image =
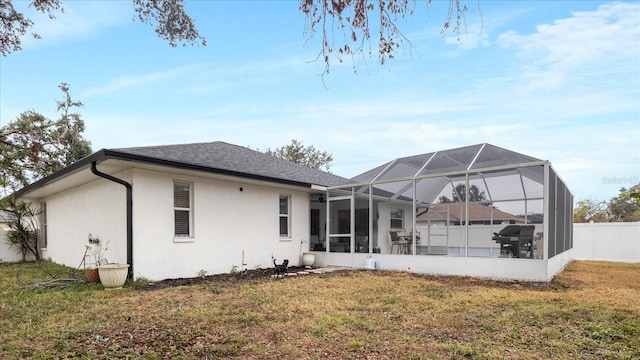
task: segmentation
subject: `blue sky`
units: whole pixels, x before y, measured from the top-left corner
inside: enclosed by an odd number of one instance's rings
[[[85,135],[95,149],[196,142],[223,141],[262,150],[287,144],[294,138],[333,154],[332,172],[349,178],[394,158],[486,142],[551,162],[578,200],[587,198],[605,200],[617,195],[620,187],[630,187],[640,182],[640,2],[571,1],[493,1],[467,2],[466,30],[459,36],[440,34],[448,3],[436,0],[429,8],[417,3],[415,16],[397,23],[414,47],[405,46],[392,61],[381,67],[376,58],[362,57],[334,64],[322,83],[323,63],[313,62],[319,50],[319,37],[305,43],[303,18],[296,1],[188,1],[185,6],[208,46],[171,48],[147,25],[132,21],[134,14],[130,1],[64,1],[65,11],[53,21],[28,9],[25,1],[15,5],[32,13],[41,41],[24,37],[23,50],[0,59],[0,124],[5,125],[23,111],[31,109],[55,118],[55,101],[61,99],[58,83],[69,82],[73,98],[86,104],[80,111],[87,127]]]

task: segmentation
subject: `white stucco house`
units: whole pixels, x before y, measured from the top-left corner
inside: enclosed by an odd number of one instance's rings
[[[112,149],[104,149],[18,191],[15,195],[44,209],[40,222],[42,256],[75,268],[82,260],[90,236],[110,245],[106,257],[109,262],[129,263],[131,278],[143,277],[154,280],[229,272],[233,270],[273,267],[273,257],[279,262],[287,258],[291,265],[299,265],[302,252],[316,253],[316,265],[361,268],[370,266],[373,258],[378,269],[405,270],[424,273],[541,282],[548,281],[570,261],[572,245],[571,222],[572,195],[548,162],[487,144],[482,144],[396,159],[350,179],[312,169],[243,147],[221,142]],[[485,192],[491,220],[510,213],[521,223],[534,226],[540,240],[536,250],[507,257],[491,236],[502,227],[500,222],[472,223],[457,218],[457,225],[439,215],[436,229],[419,217],[426,209],[439,210],[438,198],[462,183],[467,188],[473,184]],[[402,253],[395,251],[389,235],[402,231],[406,244]],[[467,219],[476,205],[460,198],[455,205],[458,213],[464,208]],[[443,226],[456,228],[442,232]]]

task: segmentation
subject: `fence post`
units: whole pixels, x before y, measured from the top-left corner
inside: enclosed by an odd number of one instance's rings
[[[594,236],[594,221],[590,221],[589,223],[588,234],[588,240],[589,248],[588,246],[589,252],[589,259],[593,259],[594,257],[594,249],[595,245]]]

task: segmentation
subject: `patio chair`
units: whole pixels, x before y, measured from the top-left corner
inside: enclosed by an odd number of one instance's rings
[[[396,253],[405,253],[406,249],[407,241],[402,239],[399,235],[397,231],[390,231],[389,234],[391,242],[391,253],[393,253],[393,249],[395,245],[397,248]]]

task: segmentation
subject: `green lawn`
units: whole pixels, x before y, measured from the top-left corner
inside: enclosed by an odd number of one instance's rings
[[[25,264],[0,264],[0,359],[43,358],[73,358],[208,359],[225,358],[248,359],[628,359],[640,359],[640,265],[598,262],[573,262],[547,287],[533,287],[468,278],[434,277],[396,272],[343,271],[330,274],[280,278],[246,279],[230,277],[209,277],[202,283],[156,290],[146,290],[136,287],[107,291],[97,284],[75,284],[62,290],[40,288],[24,291],[16,284],[16,274]],[[69,269],[44,261],[41,265],[55,273],[67,273]],[[27,283],[38,280],[33,276]]]

